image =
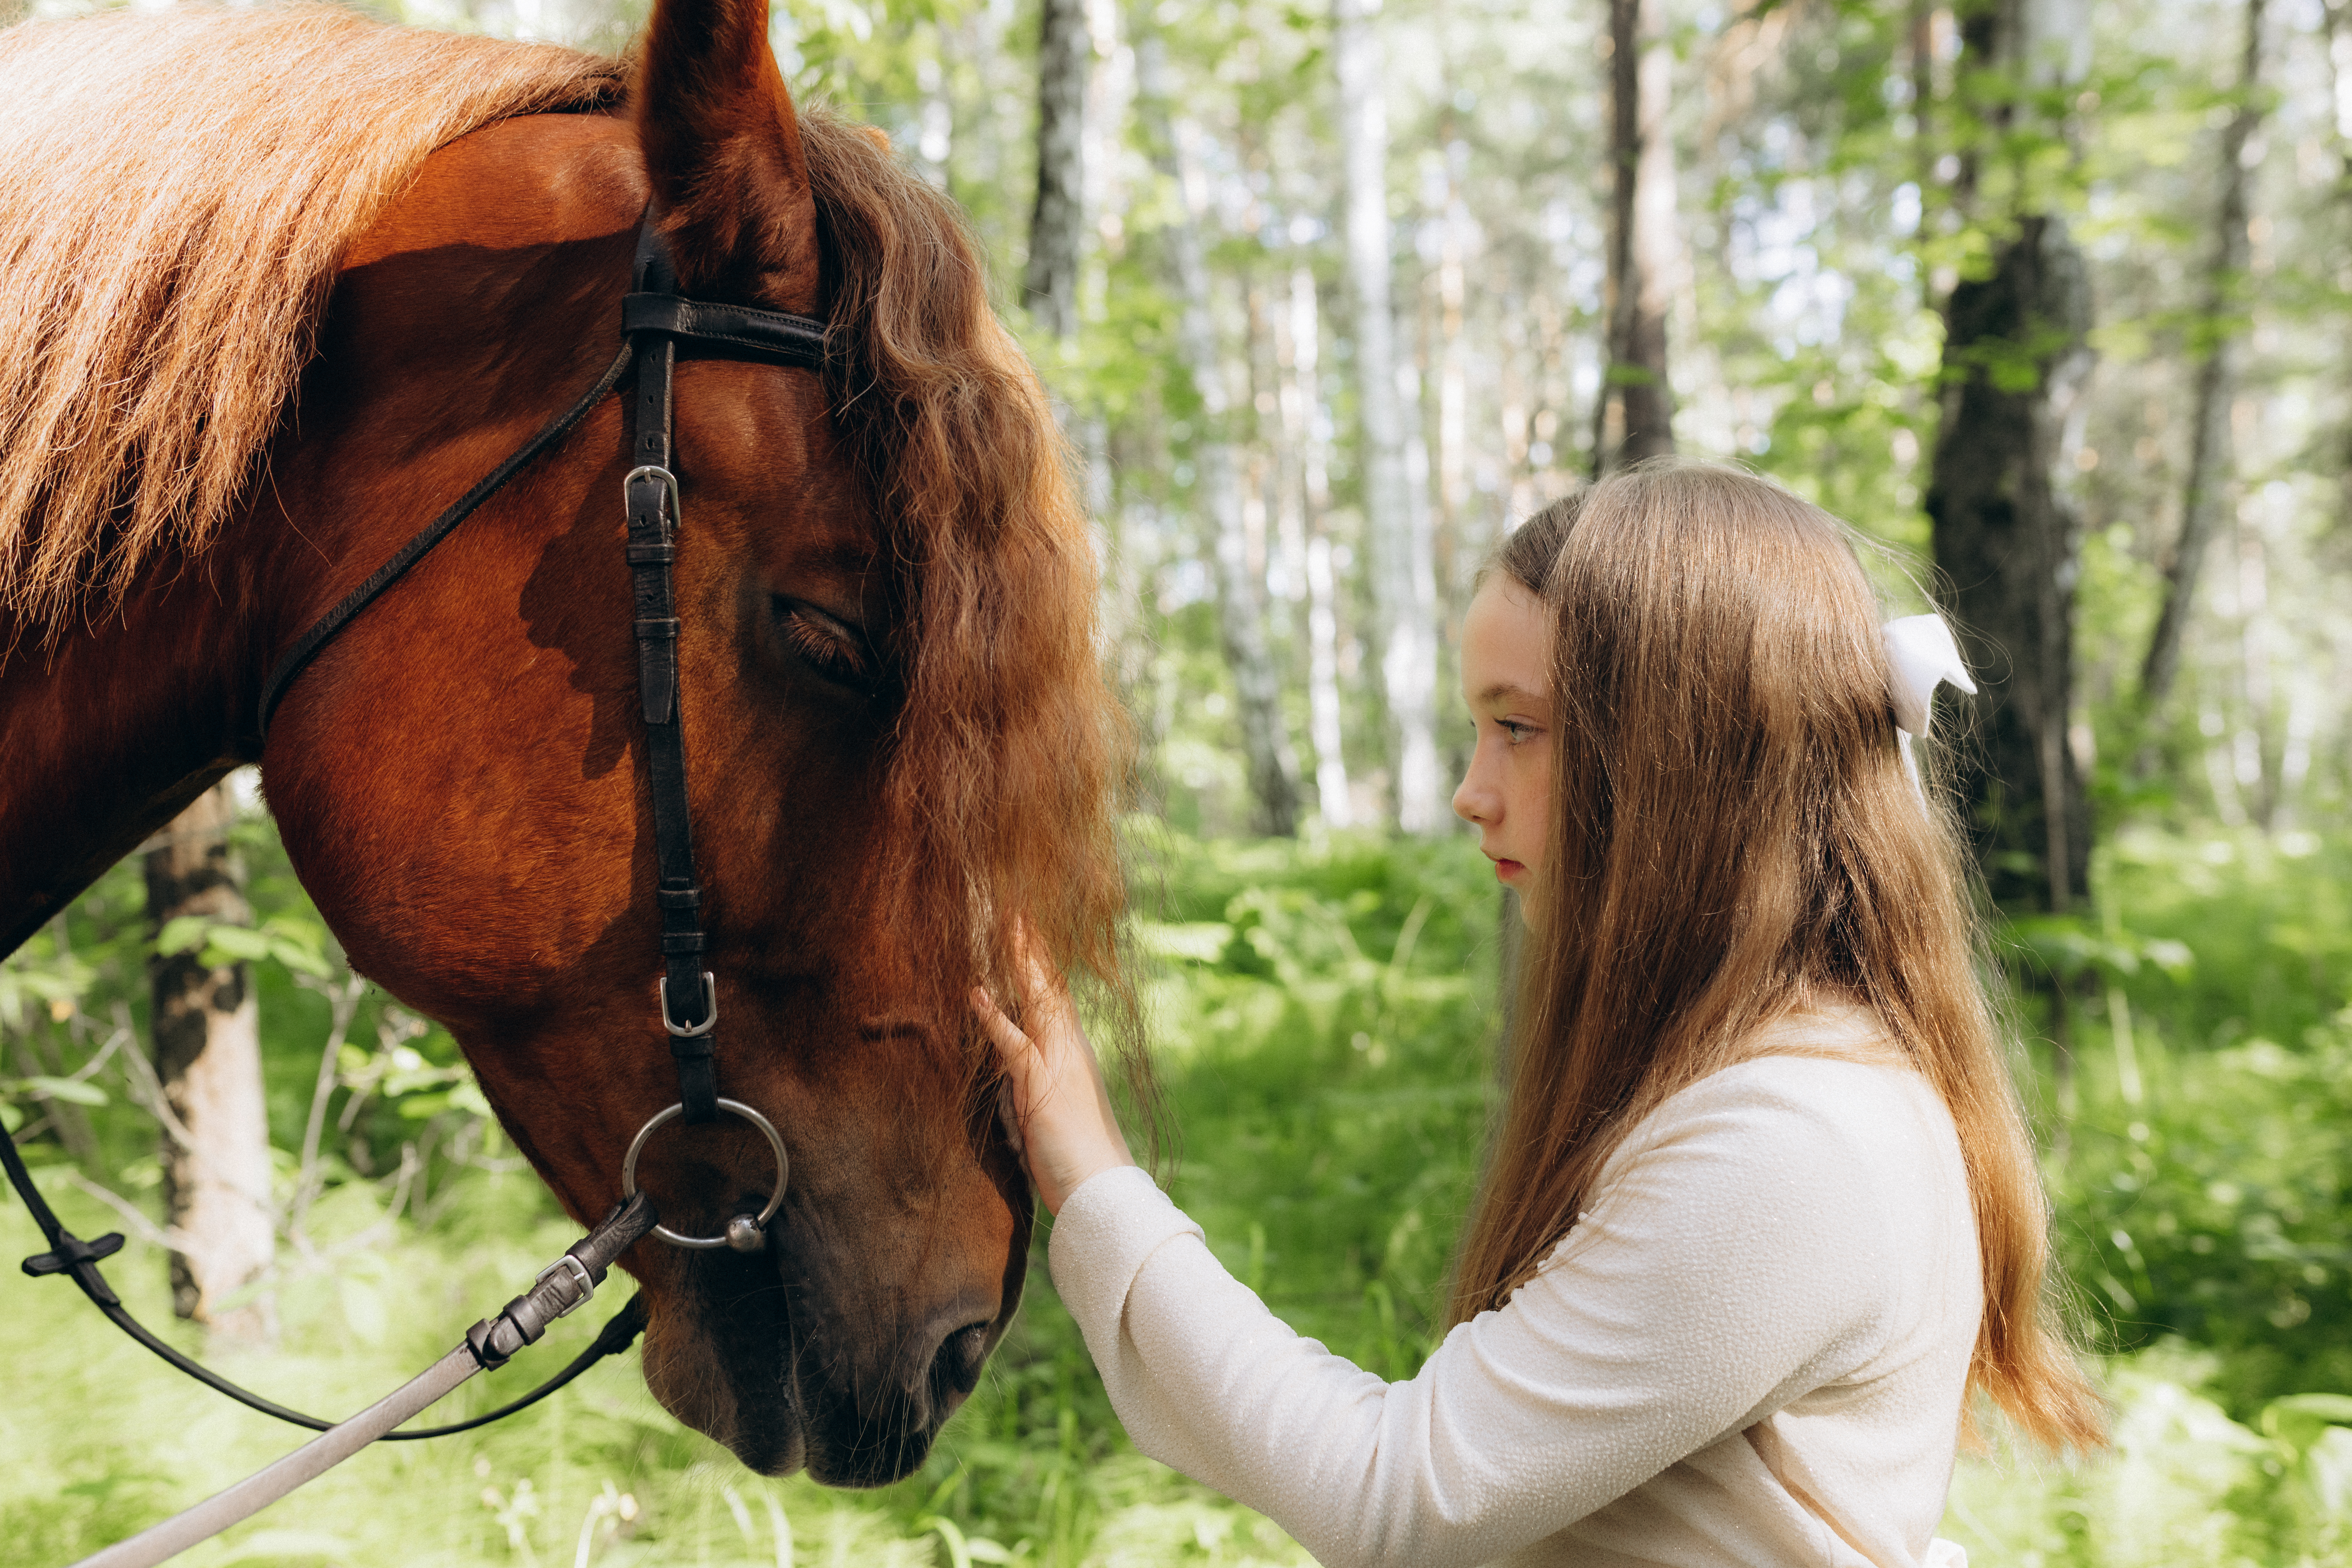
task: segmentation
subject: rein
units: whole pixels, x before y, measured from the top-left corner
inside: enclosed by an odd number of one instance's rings
[[[117,1232],[85,1240],[68,1232],[38,1191],[11,1136],[0,1135],[0,1163],[50,1247],[22,1263],[27,1276],[67,1275],[117,1327],[180,1371],[261,1413],[327,1434],[209,1501],[85,1561],[115,1568],[158,1563],[247,1516],[375,1439],[412,1440],[465,1432],[519,1412],[570,1383],[603,1358],[625,1351],[646,1324],[642,1298],[633,1298],[574,1361],[527,1394],[479,1417],[428,1429],[392,1431],[478,1370],[493,1369],[543,1334],[547,1323],[585,1302],[618,1255],[648,1232],[681,1248],[761,1251],[790,1181],[786,1143],[773,1124],[753,1107],[718,1094],[715,975],[700,964],[705,943],[688,813],[673,574],[682,492],[672,465],[673,376],[680,341],[714,356],[821,371],[827,362],[825,323],[793,314],[686,299],[649,209],[638,233],[631,290],[622,301],[623,347],[595,384],[495,468],[294,640],[262,686],[254,738],[258,743],[289,687],[338,634],[533,460],[562,441],[636,365],[630,468],[623,482],[639,681],[655,827],[661,963],[655,1004],[679,1075],[679,1100],[652,1116],[633,1139],[623,1166],[624,1204],[497,1316],[476,1324],[463,1344],[404,1389],[340,1426],[291,1410],[211,1373],[138,1323],[98,1268],[124,1244]],[[777,1182],[759,1215],[735,1215],[717,1237],[686,1236],[657,1224],[654,1203],[635,1183],[639,1155],[655,1131],[674,1119],[691,1126],[713,1123],[722,1110],[750,1122],[765,1136],[777,1163]]]

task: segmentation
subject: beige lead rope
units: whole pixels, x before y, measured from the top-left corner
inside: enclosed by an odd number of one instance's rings
[[[482,1370],[502,1365],[512,1354],[542,1337],[548,1324],[586,1303],[617,1256],[653,1227],[656,1215],[650,1201],[640,1193],[541,1273],[531,1289],[509,1302],[497,1316],[476,1323],[464,1341],[433,1366],[389,1395],[264,1468],[196,1506],[80,1561],[73,1568],[150,1568],[231,1527],[322,1474],[422,1412]]]

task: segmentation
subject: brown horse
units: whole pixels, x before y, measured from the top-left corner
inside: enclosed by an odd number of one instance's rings
[[[765,0],[659,0],[635,70],[564,51],[383,28],[336,12],[197,13],[23,26],[0,37],[12,121],[0,141],[0,899],[10,949],[226,770],[256,760],[293,863],[359,970],[456,1035],[506,1128],[576,1219],[614,1205],[631,1134],[677,1094],[654,1004],[659,923],[621,503],[627,383],[330,645],[254,740],[262,680],[291,640],[599,374],[614,354],[635,232],[650,203],[690,296],[812,315],[829,323],[824,373],[681,353],[675,384],[683,520],[677,565],[689,796],[720,1016],[719,1087],[784,1130],[793,1181],[765,1253],[684,1252],[645,1241],[626,1259],[650,1304],[646,1376],[662,1403],[761,1470],[877,1485],[912,1469],[1005,1329],[1023,1285],[1032,1206],[963,999],[1006,972],[1001,915],[1026,910],[1065,962],[1115,986],[1118,878],[1108,806],[1124,739],[1093,657],[1093,562],[1036,380],[988,310],[982,265],[953,210],[862,128],[794,111],[769,47]],[[774,1179],[765,1142],[737,1121],[661,1132],[638,1173],[671,1226],[708,1233]]]

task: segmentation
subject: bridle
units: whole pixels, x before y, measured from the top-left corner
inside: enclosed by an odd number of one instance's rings
[[[681,512],[672,440],[673,377],[679,342],[695,344],[705,355],[820,371],[827,366],[826,324],[803,316],[685,298],[650,209],[638,231],[632,289],[622,302],[623,347],[595,385],[520,446],[298,637],[272,669],[262,689],[253,738],[256,752],[289,686],[338,634],[534,459],[562,442],[619,384],[633,363],[637,366],[629,468],[623,483],[641,700],[654,818],[661,963],[655,1001],[678,1072],[679,1100],[647,1121],[629,1145],[623,1169],[624,1203],[593,1234],[541,1273],[538,1286],[467,1336],[478,1365],[493,1368],[543,1334],[547,1322],[583,1304],[619,1252],[647,1231],[681,1248],[759,1251],[786,1192],[790,1163],[782,1135],[757,1109],[718,1093],[716,979],[701,963],[706,944],[688,815],[673,572]],[[764,1134],[778,1164],[775,1185],[757,1215],[737,1214],[717,1237],[685,1236],[659,1225],[635,1181],[640,1153],[655,1131],[674,1119],[691,1126],[713,1123],[722,1110],[748,1121]],[[50,1246],[21,1265],[28,1276],[68,1275],[117,1327],[180,1370],[265,1415],[325,1433],[336,1425],[282,1406],[220,1377],[158,1339],[126,1310],[98,1268],[124,1244],[120,1233],[85,1240],[68,1233],[38,1191],[11,1137],[0,1134],[0,1163]],[[525,1409],[633,1342],[646,1322],[640,1298],[632,1300],[578,1358],[531,1393],[481,1416],[443,1426],[372,1435],[411,1441],[468,1430]]]

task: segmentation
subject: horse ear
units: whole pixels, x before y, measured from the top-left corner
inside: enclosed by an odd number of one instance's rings
[[[634,97],[638,133],[661,222],[685,290],[733,297],[790,311],[816,313],[820,284],[815,212],[796,115],[768,39],[767,0],[656,0]]]

